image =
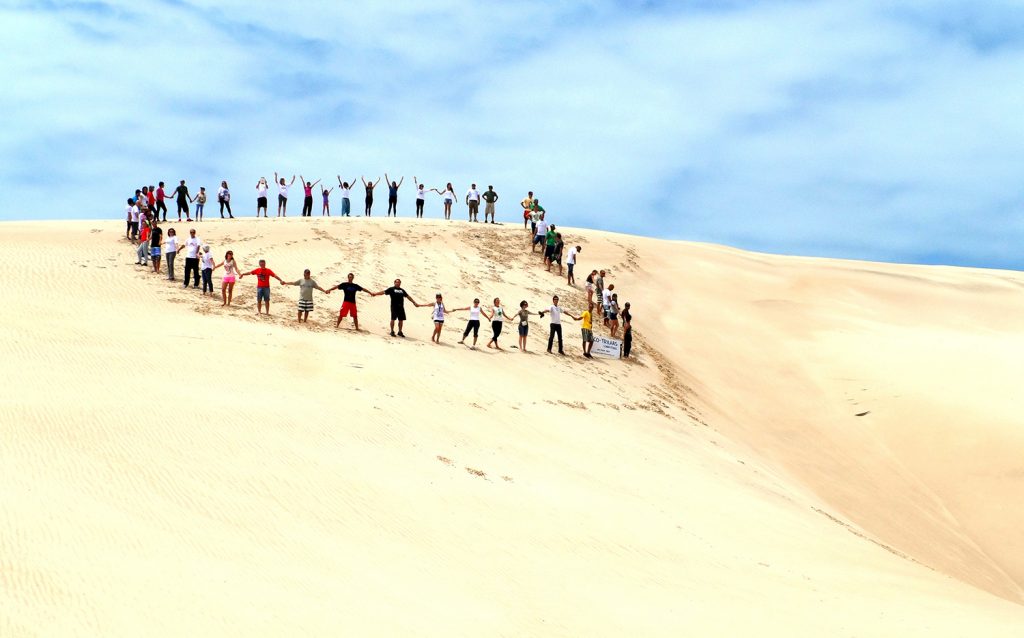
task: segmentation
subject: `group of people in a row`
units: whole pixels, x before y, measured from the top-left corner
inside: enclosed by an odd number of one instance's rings
[[[202,221],[207,195],[205,187],[200,187],[199,192],[191,195],[184,179],[169,193],[164,182],[139,188],[128,202],[128,229],[130,234],[133,223],[137,233],[139,221],[148,213],[165,222],[168,214],[167,200],[175,200],[178,221],[193,222],[191,204],[195,204],[195,221]],[[495,223],[495,205],[499,198],[492,185],[481,193],[474,182],[462,198],[468,209],[468,221],[477,222],[481,202],[484,203],[485,222]],[[412,181],[416,184],[415,217],[423,217],[425,201],[430,193],[437,193],[443,200],[445,220],[451,218],[453,203],[459,199],[451,182],[446,183],[444,189],[428,188],[414,177]],[[322,185],[321,180],[309,181],[299,174],[300,183],[304,193],[302,217],[312,216],[314,198],[313,189],[319,185],[322,199],[322,216],[331,216],[331,194],[336,188]],[[274,172],[274,184],[277,189],[277,217],[286,217],[290,190],[295,182],[295,174],[290,181]],[[256,183],[256,217],[268,217],[270,186],[264,176]],[[398,192],[404,182],[404,176],[395,182],[385,173],[385,182],[388,193],[387,216],[397,216]],[[341,216],[351,216],[352,191],[356,188],[356,182],[344,181],[337,175],[338,189],[341,196]],[[221,218],[234,218],[231,208],[231,191],[226,180],[221,182],[217,195]],[[365,192],[363,216],[372,216],[375,190],[381,179],[369,180],[360,177]],[[132,207],[139,209],[133,215]]]

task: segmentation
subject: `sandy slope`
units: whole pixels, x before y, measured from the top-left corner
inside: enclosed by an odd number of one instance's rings
[[[6,289],[0,350],[6,377],[0,407],[0,635],[541,635],[1018,636],[1024,624],[1024,510],[1014,503],[1024,484],[1024,440],[1015,383],[1024,377],[1023,280],[1018,274],[764,256],[718,247],[569,230],[585,246],[580,269],[606,266],[635,312],[639,358],[634,364],[456,347],[466,313],[449,322],[441,347],[430,344],[428,310],[413,310],[405,342],[386,337],[387,300],[361,300],[364,334],[332,328],[340,296],[321,297],[309,326],[293,325],[294,288],[274,289],[274,317],[256,318],[251,277],[238,287],[240,305],[229,309],[136,268],[118,222],[0,224],[0,270]],[[576,313],[583,295],[535,267],[515,226],[479,226],[430,220],[248,220],[203,222],[201,235],[220,253],[229,246],[247,266],[263,255],[287,279],[309,266],[323,285],[353,270],[362,284],[383,288],[398,274],[418,301],[442,289],[450,305],[499,296],[510,306],[527,297],[535,307],[557,292]],[[569,323],[570,354],[579,355],[577,323]],[[532,327],[531,348],[539,351],[545,329]]]

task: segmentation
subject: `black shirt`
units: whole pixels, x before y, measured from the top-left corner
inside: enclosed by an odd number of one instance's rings
[[[183,185],[179,185],[175,190],[175,194],[177,195],[177,202],[184,202],[188,200],[188,191],[187,187]]]
[[[336,289],[343,291],[344,295],[344,302],[356,303],[356,292],[365,290],[360,285],[349,282],[345,282],[338,285]]]
[[[384,294],[390,297],[391,306],[392,310],[399,310],[404,308],[404,299],[408,297],[408,293],[403,289],[392,286],[384,291]]]
[[[630,325],[630,330],[631,328],[631,314],[628,310],[624,310],[620,313],[624,323],[629,323]]]
[[[160,247],[161,245],[162,234],[163,232],[161,228],[154,225],[150,233],[150,247]]]

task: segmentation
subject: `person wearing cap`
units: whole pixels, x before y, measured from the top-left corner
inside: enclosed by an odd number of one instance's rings
[[[541,319],[547,313],[551,314],[550,321],[550,329],[547,352],[552,353],[553,342],[556,336],[558,340],[558,351],[560,355],[565,355],[563,344],[561,318],[563,314],[577,321],[581,320],[581,317],[575,316],[568,312],[563,310],[559,305],[559,298],[557,295],[552,298],[552,304],[545,310],[538,312]]]
[[[398,329],[397,336],[404,338],[403,327],[406,316],[404,304],[405,299],[408,299],[416,308],[421,306],[413,300],[406,290],[401,287],[401,280],[396,278],[393,286],[379,292],[370,292],[371,296],[385,295],[389,296],[391,305],[390,336],[396,336],[395,327],[395,322],[398,321]]]
[[[304,269],[303,278],[292,282],[282,282],[286,285],[298,286],[300,289],[300,294],[298,303],[297,318],[297,322],[307,322],[309,312],[313,311],[313,290],[316,289],[326,294],[328,292],[320,287],[315,280],[311,279],[311,273],[309,269]]]
[[[202,242],[196,235],[196,231],[194,228],[189,230],[189,238],[184,242],[184,246],[186,254],[184,272],[184,280],[183,287],[187,288],[189,284],[190,272],[193,274],[193,288],[198,288],[200,280],[199,258],[199,254]]]
[[[435,302],[432,307],[432,317],[434,324],[434,331],[431,338],[432,342],[439,344],[441,332],[443,327],[445,314],[449,312],[444,306],[442,294],[438,292],[435,296]]]
[[[214,257],[210,251],[210,245],[203,245],[201,257],[202,271],[202,294],[207,295],[207,289],[212,296],[214,289],[212,281],[212,272],[215,265],[215,261]]]
[[[485,202],[485,222],[486,224],[489,216],[490,218],[490,223],[496,223],[495,218],[495,204],[499,197],[497,193],[493,189],[493,185],[489,185],[487,190],[481,195]]]

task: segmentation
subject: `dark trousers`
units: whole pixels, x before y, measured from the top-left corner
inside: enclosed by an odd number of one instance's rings
[[[203,293],[207,292],[207,286],[212,293],[214,289],[212,281],[212,268],[206,268],[202,270],[202,275]]]
[[[475,340],[477,339],[480,327],[480,320],[468,320],[463,336],[463,340],[472,332]]]
[[[631,349],[632,338],[631,329],[624,330],[623,339],[624,342],[623,347],[623,356],[628,357],[630,353]]]
[[[424,199],[416,199],[416,217],[423,217]]]
[[[220,208],[220,215],[223,219],[223,214],[226,207],[227,213],[228,211],[229,216],[233,216],[231,210],[230,206],[230,202],[225,200],[219,200]]]
[[[393,213],[397,217],[397,198],[389,198],[387,215],[389,216]]]
[[[186,257],[185,262],[183,283],[186,287],[188,286],[190,273],[191,271],[193,274],[194,286],[198,287],[200,278],[199,275],[199,258],[190,258]]]
[[[302,211],[302,216],[311,216],[313,201],[312,196],[305,196]]]
[[[162,220],[166,222],[166,217],[168,210],[163,199],[156,201],[156,213],[155,218],[159,218],[162,211]]]
[[[551,352],[555,336],[557,335],[559,353],[564,354],[562,332],[562,328],[561,324],[551,324],[547,351]]]

